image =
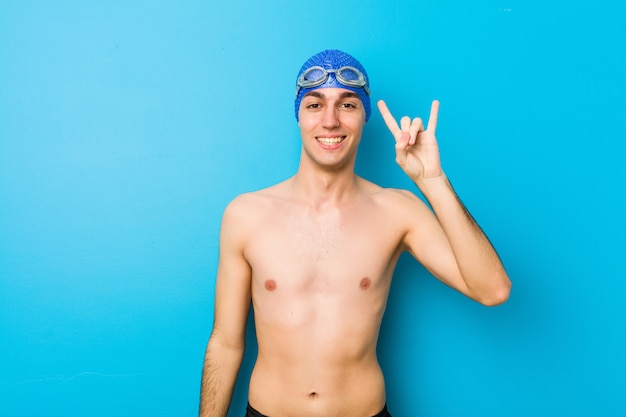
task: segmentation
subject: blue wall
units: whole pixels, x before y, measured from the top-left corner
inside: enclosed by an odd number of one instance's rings
[[[0,11],[0,416],[195,416],[203,354],[211,328],[219,221],[224,206],[237,194],[269,185],[295,173],[300,142],[293,114],[294,77],[303,60],[326,47],[344,49],[361,59],[370,74],[374,99],[385,98],[394,112],[425,115],[433,98],[442,101],[438,132],[444,166],[462,198],[497,247],[515,285],[509,303],[494,309],[482,308],[436,281],[408,256],[400,260],[381,334],[380,359],[387,375],[389,407],[396,416],[626,416],[626,343],[623,339],[626,291],[624,193],[626,142],[626,10],[620,1],[519,1],[515,0],[441,1],[199,1],[68,1],[3,0]],[[357,167],[360,174],[384,186],[414,188],[394,163],[393,140],[376,112],[366,129]],[[245,401],[245,383],[238,384],[232,416],[241,416]],[[255,352],[252,344],[241,373],[249,373]]]

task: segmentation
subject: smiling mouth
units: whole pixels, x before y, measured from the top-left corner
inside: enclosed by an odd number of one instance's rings
[[[338,144],[344,140],[346,136],[338,136],[336,137],[316,137],[316,140],[322,144],[328,146],[330,146]]]

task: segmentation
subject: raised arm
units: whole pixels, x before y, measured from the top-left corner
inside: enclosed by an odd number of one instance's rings
[[[250,288],[251,270],[243,255],[243,245],[245,241],[245,208],[235,200],[224,212],[220,235],[220,249],[215,296],[215,308],[213,329],[206,350],[202,378],[200,405],[200,417],[226,417],[229,408],[234,387],[241,364],[245,348],[245,329],[251,301]]]
[[[403,170],[415,183],[429,202],[434,212],[434,216],[430,214],[416,198],[405,199],[405,205],[410,212],[407,215],[409,227],[405,239],[406,248],[439,279],[473,299],[485,305],[496,305],[502,303],[508,299],[511,283],[498,255],[486,236],[462,203],[442,170],[435,133],[437,124],[439,105],[438,101],[433,101],[427,128],[425,130],[421,118],[403,117],[398,124],[383,101],[379,101],[378,107],[396,142],[396,160]]]

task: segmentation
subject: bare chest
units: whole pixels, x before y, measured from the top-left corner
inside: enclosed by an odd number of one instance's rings
[[[291,293],[326,291],[330,293],[357,286],[361,287],[375,285],[390,278],[391,270],[397,258],[402,232],[388,220],[382,210],[370,209],[358,210],[330,210],[323,212],[317,212],[290,210],[279,211],[276,216],[258,225],[253,234],[249,239],[245,254],[253,272],[253,281],[259,285],[280,285],[289,288]]]

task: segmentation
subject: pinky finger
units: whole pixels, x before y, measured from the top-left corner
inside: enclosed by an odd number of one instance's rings
[[[431,107],[431,109],[428,123],[427,130],[431,131],[434,133],[436,130],[437,123],[438,119],[439,105],[439,101],[437,100],[433,100]]]

